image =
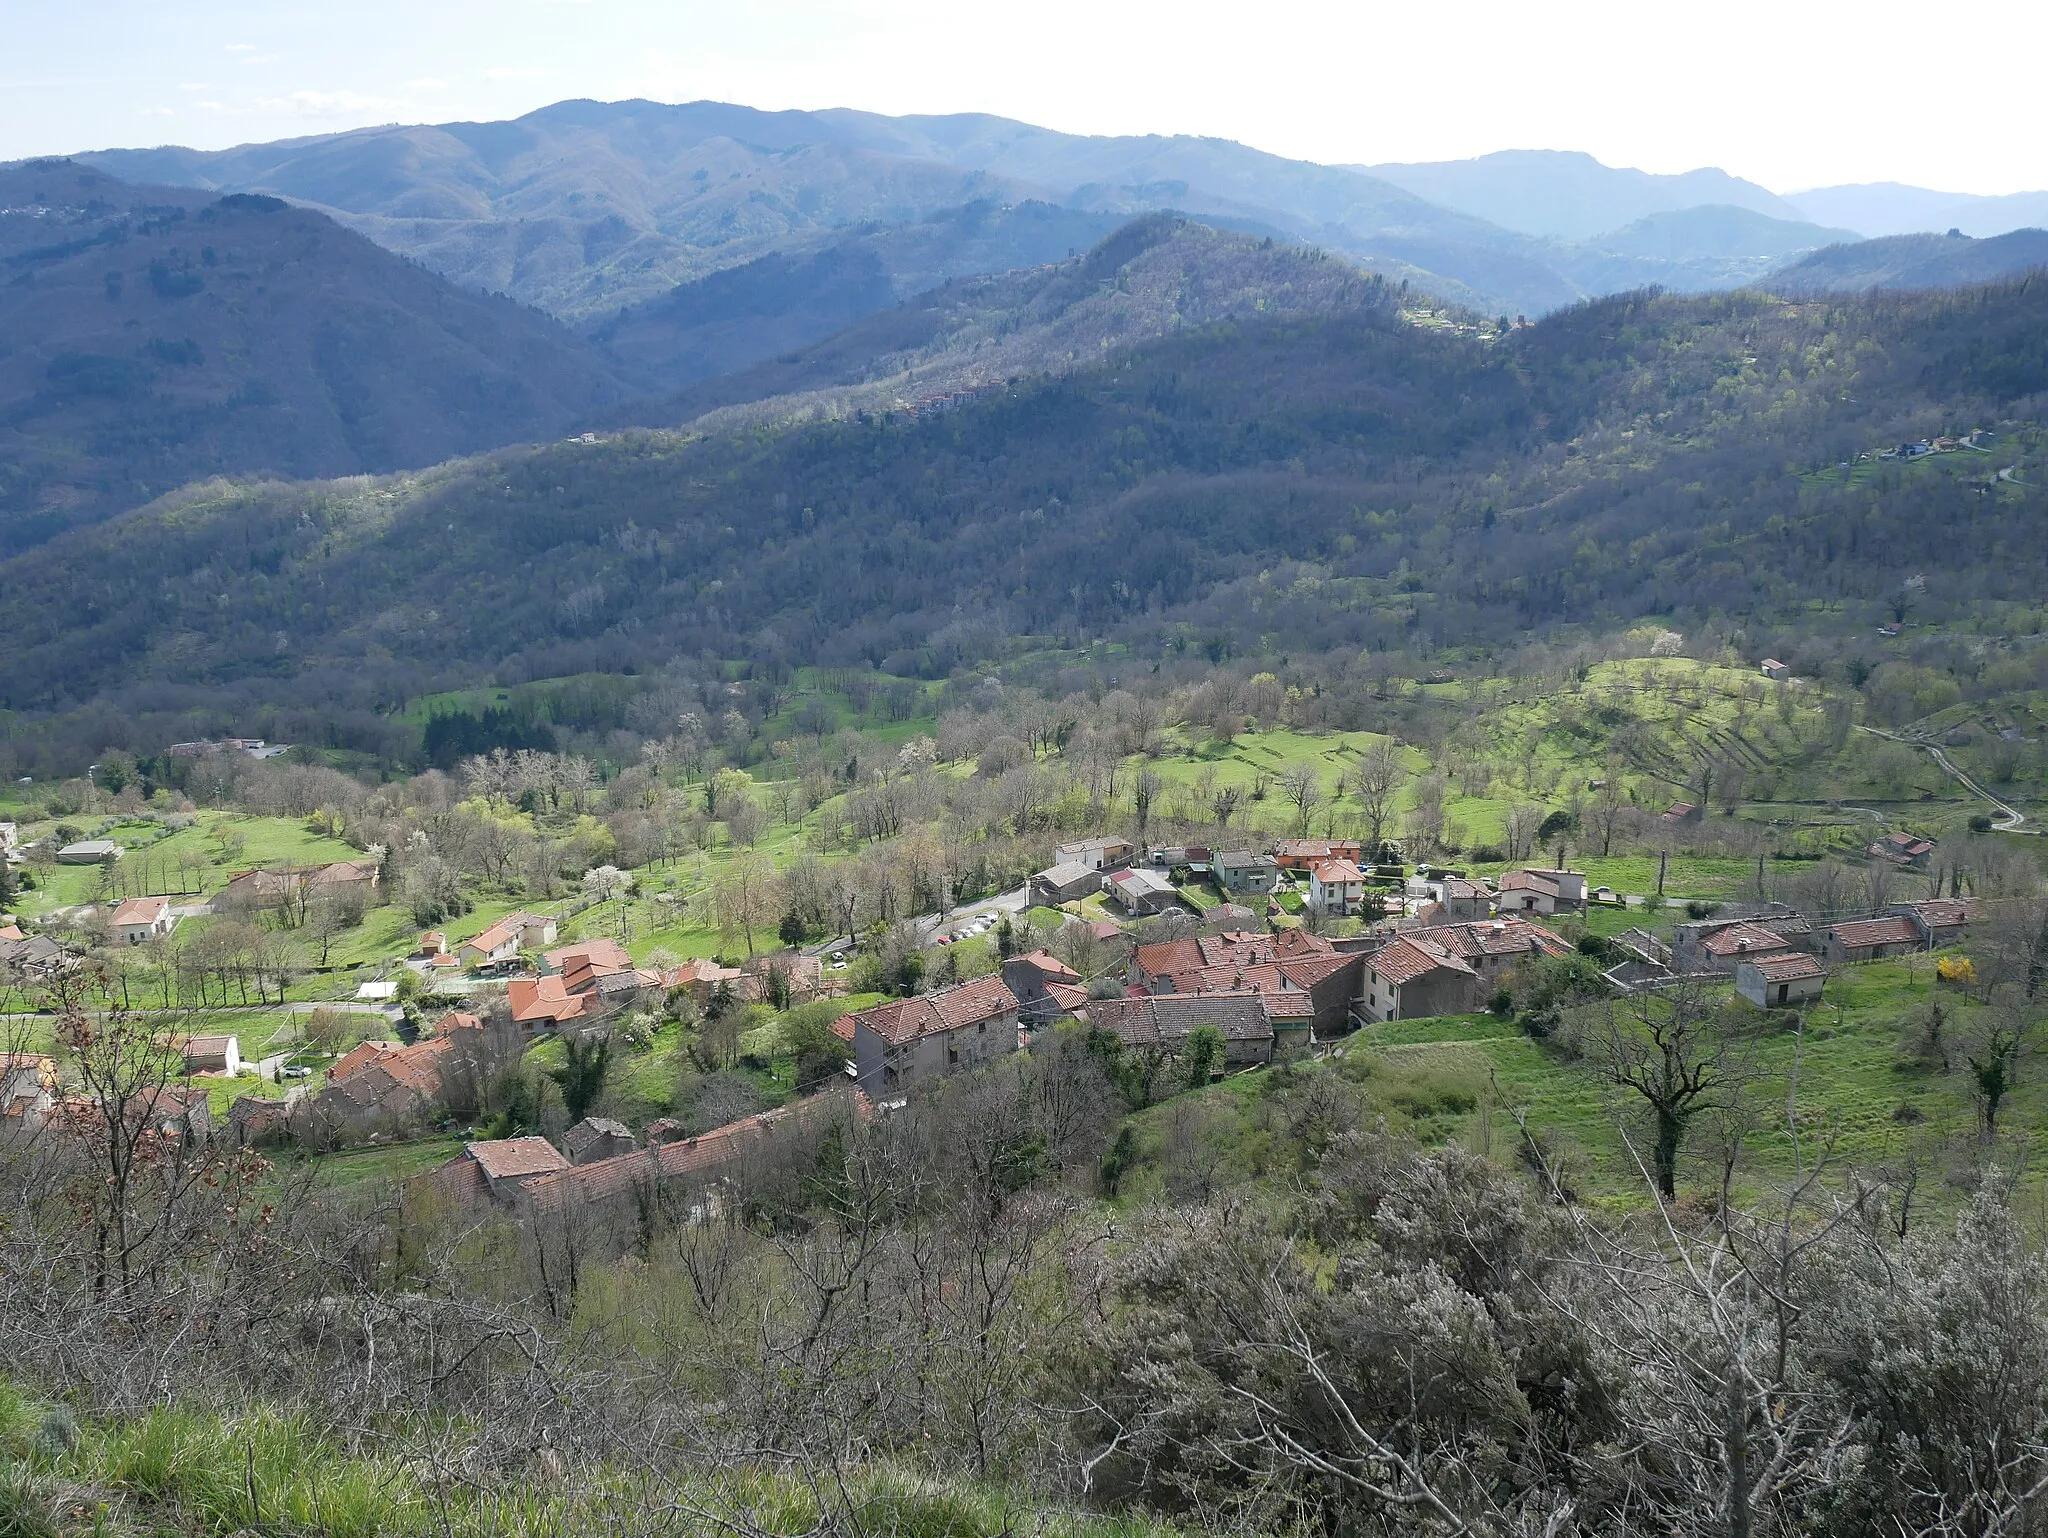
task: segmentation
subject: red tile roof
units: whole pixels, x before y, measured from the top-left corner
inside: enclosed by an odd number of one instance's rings
[[[876,1006],[853,1017],[855,1021],[882,1036],[890,1045],[900,1045],[934,1033],[948,1031],[1000,1017],[1018,1008],[1018,1001],[998,974],[935,993]]]
[[[466,1154],[493,1179],[515,1179],[567,1168],[567,1161],[544,1137],[527,1136],[509,1139],[468,1143]]]
[[[1332,859],[1316,865],[1311,872],[1313,878],[1324,885],[1339,884],[1356,884],[1364,882],[1364,874],[1356,864],[1346,859]]]
[[[1755,924],[1739,922],[1711,932],[1702,943],[1702,948],[1712,956],[1723,957],[1775,952],[1789,949],[1788,942],[1779,934]]]
[[[1799,952],[1786,953],[1745,959],[1745,964],[1753,966],[1767,981],[1789,981],[1825,975],[1825,969],[1815,957]]]
[[[1919,930],[1910,918],[1902,915],[1837,924],[1829,931],[1837,944],[1850,949],[1899,944],[1917,945],[1920,940]]]
[[[1030,965],[1037,969],[1047,981],[1079,982],[1081,976],[1067,965],[1045,951],[1041,950],[1023,954],[1012,959]]]
[[[1440,969],[1473,976],[1473,968],[1458,956],[1417,936],[1399,936],[1370,956],[1367,964],[1376,975],[1395,985],[1405,984]]]
[[[112,925],[121,926],[142,924],[151,925],[164,915],[169,906],[168,899],[158,896],[129,898],[115,908],[110,920]]]

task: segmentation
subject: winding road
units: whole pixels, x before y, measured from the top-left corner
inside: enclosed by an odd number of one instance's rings
[[[1992,794],[1956,765],[1941,747],[1920,737],[1905,735],[1867,726],[1859,726],[1857,730],[1891,741],[1927,751],[1944,771],[1968,790],[1998,810],[1993,822],[1994,831],[2038,836],[2041,830],[2029,825],[2029,819],[2022,811]]]

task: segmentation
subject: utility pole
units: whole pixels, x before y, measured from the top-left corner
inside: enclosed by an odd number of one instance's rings
[[[1659,865],[1656,894],[1659,899],[1663,898],[1665,891],[1665,884],[1668,861],[1668,850],[1660,850]]]

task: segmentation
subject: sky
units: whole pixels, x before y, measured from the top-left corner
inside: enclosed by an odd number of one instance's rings
[[[886,113],[985,111],[1075,133],[1203,133],[1326,164],[1451,159],[1507,148],[1573,149],[1659,173],[1714,165],[1781,191],[1888,179],[1971,194],[2048,188],[2048,150],[2026,81],[2048,42],[2048,7],[2035,0],[1983,0],[1966,14],[1884,0],[1725,0],[1709,8],[1636,0],[1450,0],[1401,9],[1377,1],[1033,0],[1031,5],[840,0],[358,0],[0,0],[0,159],[166,142],[213,148],[383,123],[503,119],[564,98],[718,99],[765,108],[855,107]]]

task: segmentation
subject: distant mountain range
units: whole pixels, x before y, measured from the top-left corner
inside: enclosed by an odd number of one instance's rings
[[[1782,293],[1847,292],[1877,289],[1949,289],[1991,282],[2048,266],[2048,230],[2024,229],[1980,240],[1961,235],[1908,234],[1891,236],[1823,249],[1772,274],[1768,286]]]
[[[1769,259],[1672,246],[1641,254],[1602,238],[1646,217],[1708,205],[1782,221],[1772,255],[1828,243],[1844,231],[1816,230],[1785,200],[1719,171],[1664,177],[1606,167],[1586,156],[1522,151],[1449,166],[1359,169],[1286,159],[1228,141],[1186,136],[1081,137],[982,114],[895,118],[853,111],[767,112],[722,103],[563,102],[507,123],[386,127],[212,152],[173,148],[99,151],[81,158],[128,179],[270,194],[310,204],[464,286],[506,293],[578,324],[594,325],[711,275],[778,254],[802,266],[862,227],[946,223],[965,206],[1040,204],[1099,220],[1091,234],[1144,211],[1175,210],[1223,225],[1331,249],[1383,275],[1487,312],[1538,314],[1598,293],[1656,284],[1693,291],[1749,280]],[[944,278],[991,270],[992,251],[909,237],[827,260],[842,319],[850,263],[871,268],[872,290],[900,297]],[[1025,265],[1039,253],[1026,239],[1014,252]]]
[[[1946,233],[1950,228],[1979,239],[2031,227],[2048,227],[2048,191],[2024,192],[2001,196],[1976,196],[1936,191],[1891,182],[1820,188],[1787,196],[1804,218],[1848,227],[1869,238],[1908,233]]]
[[[505,300],[464,291],[312,211],[268,197],[124,184],[97,169],[59,160],[0,168],[0,551],[20,549],[211,474],[259,472],[297,478],[396,470],[549,434],[631,393],[593,346],[547,316]]]
[[[1528,234],[1568,242],[1584,242],[1652,215],[1707,205],[1732,206],[1783,221],[1808,222],[1809,216],[1767,189],[1714,168],[1660,176],[1633,169],[1608,167],[1585,153],[1541,150],[1507,150],[1459,161],[1361,166],[1360,171],[1392,183],[1434,203]]]

